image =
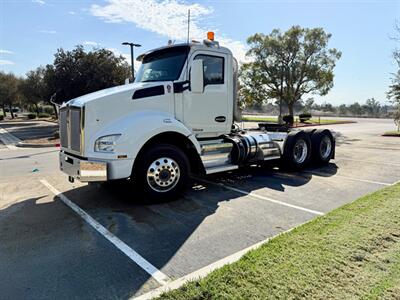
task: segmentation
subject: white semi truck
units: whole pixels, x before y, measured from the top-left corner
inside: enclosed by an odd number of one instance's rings
[[[77,179],[83,182],[99,182],[128,179],[136,190],[145,194],[146,199],[158,201],[177,197],[182,190],[191,174],[209,174],[234,170],[246,165],[261,165],[267,161],[276,161],[293,169],[302,169],[312,160],[317,163],[328,163],[335,153],[335,140],[330,130],[291,130],[274,132],[263,129],[244,131],[236,124],[241,118],[237,102],[237,77],[238,65],[230,50],[221,46],[211,38],[200,43],[196,42],[166,46],[152,50],[138,57],[141,65],[134,83],[103,90],[79,97],[63,104],[60,109],[60,169],[69,176],[70,181]]]

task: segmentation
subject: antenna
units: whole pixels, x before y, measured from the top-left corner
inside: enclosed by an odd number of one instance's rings
[[[187,34],[187,44],[189,48],[189,44],[190,28],[190,9],[188,9],[188,17]],[[187,54],[186,69],[186,75],[188,82],[189,80],[189,57],[190,49]]]
[[[188,9],[188,19],[187,34],[187,43],[189,43],[190,27],[190,9]]]

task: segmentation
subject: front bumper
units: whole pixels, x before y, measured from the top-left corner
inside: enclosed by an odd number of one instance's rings
[[[69,176],[73,178],[77,179],[82,182],[86,182],[107,181],[107,163],[99,161],[93,161],[88,159],[80,158],[76,157],[64,152],[65,151],[60,151],[60,170],[67,174]]]

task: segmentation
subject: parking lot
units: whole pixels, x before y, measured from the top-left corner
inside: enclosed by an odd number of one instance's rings
[[[229,173],[194,179],[182,198],[170,203],[151,205],[143,205],[134,190],[126,186],[107,188],[75,182],[71,184],[58,169],[58,150],[54,148],[30,149],[15,149],[0,146],[0,266],[0,298],[66,298],[126,298],[140,296],[147,297],[149,292],[185,278],[195,278],[223,263],[237,258],[241,251],[328,212],[361,196],[400,181],[400,139],[395,137],[381,137],[382,132],[393,129],[393,120],[357,119],[358,123],[326,126],[337,133],[336,159],[324,167],[310,167],[302,172],[288,173],[273,167],[267,168],[253,167]],[[18,129],[3,128],[16,135]]]

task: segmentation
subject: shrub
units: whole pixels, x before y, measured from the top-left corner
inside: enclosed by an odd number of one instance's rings
[[[311,117],[312,117],[310,113],[302,113],[304,114],[300,114],[299,117],[300,122],[303,123],[311,119]]]
[[[46,106],[42,106],[42,112],[50,115],[54,115],[54,109],[53,107],[49,105],[44,105]]]
[[[286,124],[288,124],[292,125],[294,122],[294,117],[290,115],[284,115],[282,119]]]
[[[2,115],[0,115],[0,121],[4,120],[4,116]]]
[[[46,118],[50,117],[50,114],[46,113],[39,113],[38,116],[40,118]]]
[[[32,113],[28,113],[27,115],[28,119],[35,119],[36,118],[36,114]]]

